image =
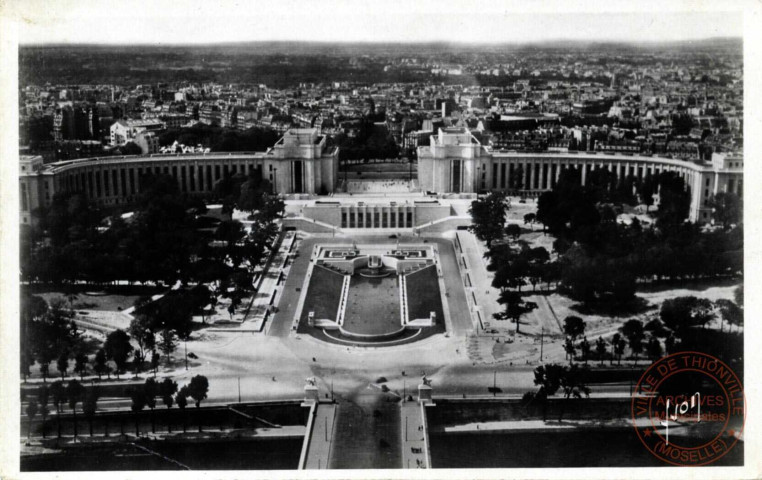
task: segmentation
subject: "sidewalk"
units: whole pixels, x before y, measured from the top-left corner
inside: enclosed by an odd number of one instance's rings
[[[424,429],[423,408],[419,402],[415,401],[408,401],[401,404],[402,440],[402,457],[403,463],[402,468],[406,469],[425,468],[430,468],[427,458],[427,447],[425,439],[426,433]]]
[[[336,413],[336,404],[319,403],[316,406],[315,416],[311,426],[311,430],[308,432],[309,438],[305,438],[305,442],[309,442],[306,446],[306,456],[303,468],[308,470],[317,469],[327,469],[331,453],[334,438],[334,421]]]

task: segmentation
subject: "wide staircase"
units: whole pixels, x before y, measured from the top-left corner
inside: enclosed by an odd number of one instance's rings
[[[382,180],[376,179],[364,179],[360,180],[352,180],[342,181],[340,190],[346,193],[359,194],[382,194],[405,193],[415,192],[419,191],[417,180],[387,179]]]

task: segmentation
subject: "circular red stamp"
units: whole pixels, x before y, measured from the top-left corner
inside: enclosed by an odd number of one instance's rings
[[[641,442],[653,455],[667,463],[680,466],[699,466],[713,463],[728,453],[740,439],[743,431],[746,405],[742,383],[735,373],[722,361],[705,353],[688,351],[673,354],[662,358],[651,365],[641,377],[632,395],[632,414],[633,424]]]

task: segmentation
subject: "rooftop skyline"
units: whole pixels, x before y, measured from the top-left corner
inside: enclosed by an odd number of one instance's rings
[[[711,6],[698,7],[689,2],[666,5],[661,2],[645,2],[639,5],[641,12],[632,12],[632,7],[622,2],[553,2],[530,6],[517,2],[504,2],[498,5],[480,1],[449,3],[427,1],[411,3],[397,0],[380,4],[339,0],[310,3],[294,0],[282,2],[258,2],[246,6],[232,0],[211,4],[188,0],[180,4],[164,0],[147,3],[103,1],[95,5],[79,1],[51,4],[34,0],[7,6],[11,17],[17,18],[19,44],[198,44],[265,41],[334,42],[396,42],[509,43],[533,43],[564,40],[600,42],[667,42],[696,40],[717,37],[741,37],[743,33],[743,16],[735,3],[717,2]]]

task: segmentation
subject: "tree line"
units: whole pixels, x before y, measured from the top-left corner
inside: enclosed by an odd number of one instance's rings
[[[141,180],[143,187],[132,216],[126,219],[117,213],[107,217],[81,194],[56,194],[50,207],[38,212],[39,226],[22,229],[21,250],[22,280],[32,283],[37,282],[60,284],[76,282],[102,285],[118,281],[174,284],[178,280],[199,282],[222,278],[243,264],[253,268],[261,262],[279,231],[274,221],[283,214],[284,203],[270,194],[269,184],[254,176],[237,175],[220,180],[216,186],[217,195],[224,203],[228,214],[235,208],[250,212],[253,226],[248,232],[230,218],[219,227],[217,220],[203,216],[207,208],[200,199],[188,197],[179,192],[177,182],[168,175],[150,175]],[[211,244],[214,239],[222,240],[224,248],[217,248]],[[232,263],[225,261],[232,256]]]
[[[608,305],[624,308],[631,308],[639,284],[664,281],[736,276],[743,272],[743,228],[740,201],[731,194],[718,195],[714,200],[729,204],[735,213],[720,210],[721,228],[708,229],[686,221],[691,196],[680,179],[669,172],[659,176],[642,196],[651,196],[658,189],[661,199],[654,224],[645,224],[634,217],[629,225],[618,221],[617,205],[608,202],[622,195],[614,189],[618,183],[604,170],[598,170],[601,174],[587,186],[580,185],[573,171],[563,174],[553,190],[542,194],[538,201],[538,213],[525,215],[525,224],[537,221],[543,224],[543,229],[556,237],[553,246],[554,260],[544,247],[532,248],[520,239],[521,227],[516,224],[505,225],[506,213],[510,207],[504,192],[494,192],[474,201],[469,209],[472,219],[471,231],[488,246],[489,270],[496,272],[491,286],[500,290],[499,301],[506,309],[497,315],[498,319],[511,319],[519,325],[518,318],[535,306],[522,300],[520,293],[523,286],[531,284],[534,289],[540,284],[548,288],[554,285],[563,293],[589,307]],[[628,187],[628,191],[645,187]]]
[[[27,402],[25,410],[28,422],[28,440],[32,436],[34,419],[38,414],[42,417],[41,434],[43,438],[47,438],[46,422],[53,408],[56,414],[57,439],[62,437],[61,417],[67,404],[73,414],[73,436],[78,437],[77,406],[81,403],[81,413],[87,418],[89,426],[89,435],[93,437],[93,423],[101,396],[99,388],[95,386],[88,388],[75,378],[66,383],[60,380],[48,384],[39,385],[32,395],[27,394],[22,400]],[[140,436],[138,413],[147,408],[151,410],[151,430],[155,433],[155,425],[154,410],[157,405],[157,398],[161,400],[168,411],[175,405],[184,412],[191,399],[199,409],[203,400],[207,398],[209,389],[208,379],[200,374],[192,377],[189,383],[178,388],[178,384],[170,378],[165,378],[160,382],[152,378],[147,378],[144,384],[131,387],[128,392],[131,402],[131,410],[134,415],[136,436]],[[102,420],[105,431],[105,436],[109,436],[108,417],[104,416]],[[185,415],[183,415],[183,432],[187,431]],[[124,435],[124,424],[120,421],[120,434]],[[168,430],[171,434],[171,423],[167,422]],[[202,426],[199,420],[198,429],[202,432]]]
[[[188,128],[170,128],[162,132],[159,136],[159,146],[170,146],[176,141],[181,144],[192,147],[199,145],[210,148],[212,152],[258,152],[265,151],[273,146],[279,139],[281,134],[272,129],[266,128],[254,127],[244,130],[207,125],[200,123]]]

